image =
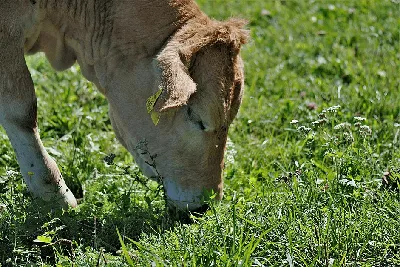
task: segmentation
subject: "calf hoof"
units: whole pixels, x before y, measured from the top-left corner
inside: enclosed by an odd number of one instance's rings
[[[29,182],[27,180],[28,187],[34,196],[39,198],[47,202],[50,202],[58,205],[65,209],[67,209],[69,206],[75,208],[77,205],[77,201],[70,189],[66,186],[65,182],[60,175],[58,179],[51,179],[47,178],[40,181],[32,181],[32,178],[28,178]]]
[[[66,185],[62,177],[59,183],[58,182],[59,189],[55,197],[56,198],[58,199],[58,203],[64,208],[68,208],[68,206],[75,208],[77,205],[77,201],[75,197],[71,191]]]
[[[67,186],[55,162],[50,158],[46,160],[45,168],[34,168],[30,171],[26,172],[23,172],[24,179],[29,189],[33,194],[35,196],[42,199],[47,202],[51,202],[60,205],[64,208],[68,208],[68,206],[75,208],[77,205],[77,201],[75,197],[71,191]]]

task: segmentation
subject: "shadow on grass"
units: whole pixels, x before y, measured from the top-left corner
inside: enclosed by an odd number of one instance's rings
[[[118,228],[122,236],[126,236],[138,242],[142,234],[160,233],[173,228],[177,222],[190,223],[189,217],[175,214],[168,209],[162,199],[158,201],[156,205],[149,203],[140,206],[128,205],[121,199],[113,204],[107,203],[103,205],[95,204],[89,201],[83,201],[77,208],[65,211],[38,200],[34,200],[27,194],[17,194],[13,203],[20,203],[16,205],[11,204],[6,210],[0,214],[0,263],[5,266],[12,266],[22,264],[44,262],[48,264],[55,264],[57,256],[63,255],[73,261],[77,253],[84,251],[89,247],[96,251],[100,251],[114,255],[119,255],[121,246],[116,229]]]

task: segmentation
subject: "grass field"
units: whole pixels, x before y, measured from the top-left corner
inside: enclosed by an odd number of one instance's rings
[[[0,130],[0,260],[1,266],[22,266],[32,264],[40,266],[225,266],[400,266],[400,37],[400,5],[398,0],[359,0],[337,1],[288,0],[284,1],[256,0],[251,1],[201,0],[197,1],[206,13],[219,20],[237,16],[248,18],[252,39],[243,49],[246,71],[246,91],[242,107],[230,130],[225,173],[225,197],[221,203],[213,205],[203,217],[193,219],[196,223],[186,224],[173,220],[166,210],[164,200],[157,184],[148,181],[139,171],[131,157],[117,142],[108,118],[106,100],[80,75],[78,66],[61,73],[54,73],[42,56],[26,57],[38,92],[39,122],[43,142],[62,169],[64,177],[76,196],[83,198],[78,208],[64,212],[42,207],[31,196],[22,180],[14,153],[4,131]],[[112,164],[103,159],[116,155]]]

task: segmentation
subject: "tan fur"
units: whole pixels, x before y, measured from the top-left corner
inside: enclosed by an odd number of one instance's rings
[[[239,52],[248,37],[248,32],[243,29],[245,22],[237,19],[220,22],[209,19],[192,0],[3,0],[0,7],[0,122],[5,128],[16,151],[21,170],[28,185],[38,196],[47,199],[52,195],[60,197],[62,202],[75,206],[76,202],[63,181],[55,164],[44,149],[37,132],[36,115],[36,99],[33,85],[22,54],[44,51],[49,61],[56,70],[63,70],[78,62],[85,77],[96,84],[109,101],[111,122],[121,143],[133,154],[138,164],[149,177],[158,172],[164,181],[168,196],[177,206],[198,207],[202,190],[213,190],[222,196],[222,176],[223,157],[228,128],[240,105],[243,89],[243,68]],[[162,92],[154,107],[161,119],[156,127],[146,110],[146,100],[161,88]],[[138,152],[138,144],[145,141],[149,153],[156,156],[157,171],[148,166],[145,154]]]

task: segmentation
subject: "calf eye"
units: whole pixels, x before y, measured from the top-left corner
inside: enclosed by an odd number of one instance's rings
[[[203,131],[207,128],[205,126],[198,115],[193,112],[192,108],[188,106],[187,110],[187,114],[189,119],[192,123],[196,124],[199,129]]]
[[[202,121],[197,121],[197,123],[199,127],[203,132],[206,128],[203,123]]]

